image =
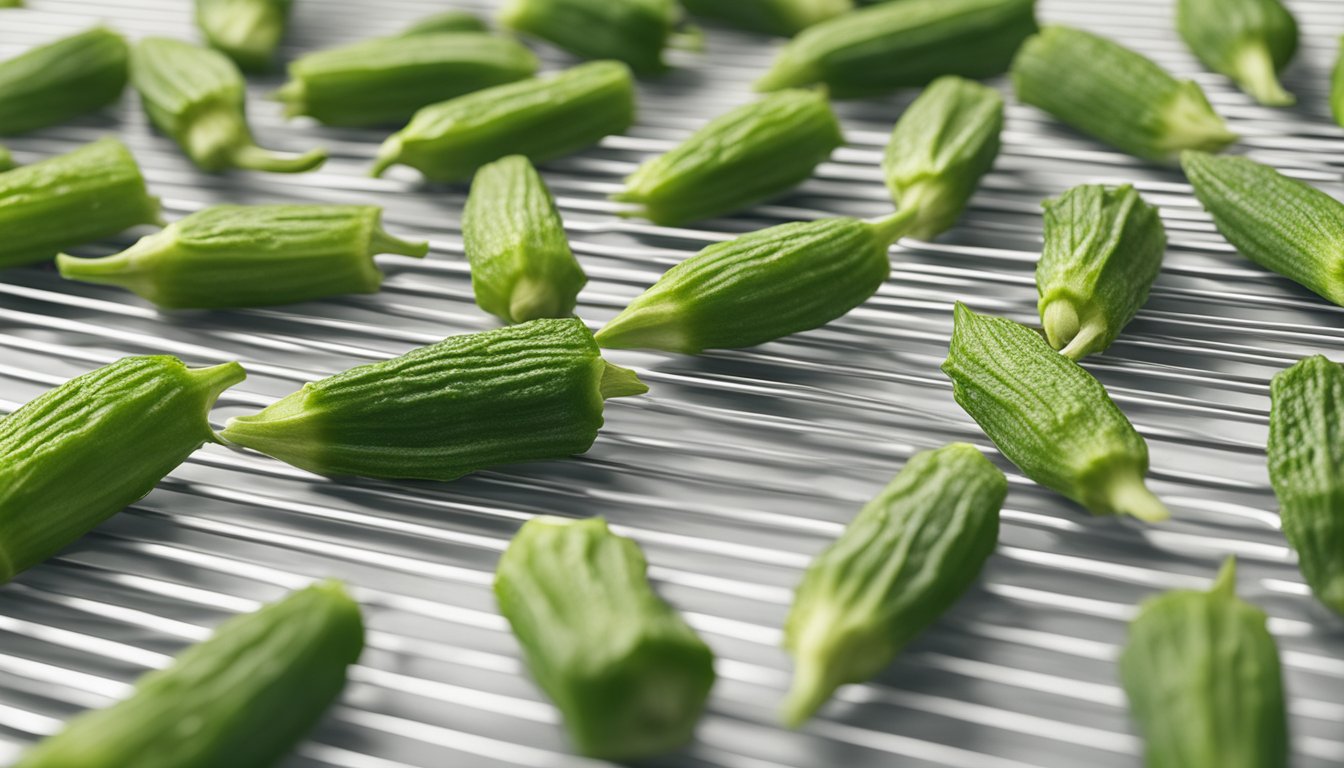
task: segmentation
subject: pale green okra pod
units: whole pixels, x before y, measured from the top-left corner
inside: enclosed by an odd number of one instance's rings
[[[195,0],[195,21],[211,47],[225,53],[244,71],[262,71],[271,69],[274,65],[277,49],[286,32],[293,0]]]
[[[745,29],[782,36],[791,36],[810,26],[854,10],[853,0],[729,0],[682,0],[682,5],[693,15],[716,19]]]
[[[61,123],[73,117],[100,109],[119,100],[127,82],[129,51],[126,41],[119,34],[103,27],[95,28],[42,45],[0,63],[0,135],[13,135]]]
[[[1295,19],[1279,0],[1179,0],[1177,4],[1177,29],[1191,50],[1207,67],[1230,78],[1243,90],[1263,104],[1274,106],[1292,105],[1296,99],[1279,83],[1278,74],[1290,62],[1298,47],[1298,29]]]

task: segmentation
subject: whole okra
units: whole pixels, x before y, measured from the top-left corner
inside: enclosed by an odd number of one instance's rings
[[[406,127],[383,142],[371,174],[378,177],[390,166],[403,163],[421,171],[427,179],[438,181],[465,181],[481,166],[511,154],[522,154],[537,164],[564,156],[600,141],[603,137],[624,132],[633,122],[635,114],[634,82],[628,67],[616,61],[586,63],[547,78],[534,78],[482,90],[420,109]]]
[[[167,668],[143,675],[128,699],[75,717],[59,733],[42,742],[20,759],[14,768],[181,768],[266,767],[276,765],[313,727],[344,688],[347,667],[356,662],[364,646],[364,629],[360,609],[338,582],[327,582],[301,589],[257,611],[227,620],[206,640],[181,652]]]
[[[195,0],[195,21],[210,46],[227,55],[244,71],[264,71],[273,68],[277,49],[286,32],[293,0]]]
[[[1200,87],[1192,81],[1177,81],[1150,59],[1105,38],[1069,27],[1051,26],[1025,42],[1012,65],[1012,79],[1019,100],[1043,109],[1063,122],[1125,152],[1154,161],[1173,161],[1182,150],[1195,149],[1217,152],[1238,139],[1214,111]]]
[[[1166,243],[1165,230],[1156,208],[1147,204],[1129,184],[1110,189],[1099,185],[1080,185],[1058,198],[1044,201],[1044,246],[1035,274],[1040,297],[1038,307],[1049,344],[1073,360],[1106,350],[1147,300],[1149,291],[1160,270]]]
[[[53,555],[120,510],[150,492],[158,482],[205,442],[215,440],[206,415],[221,392],[246,377],[237,362],[193,370],[172,356],[128,357],[73,379],[27,403],[0,421],[0,583]]]
[[[362,126],[406,122],[422,107],[478,90],[531,77],[539,66],[535,54],[513,39],[473,32],[420,33],[410,35],[370,40],[301,56],[289,65],[289,82],[274,94],[284,104],[287,117],[307,115],[329,125]]]
[[[953,380],[955,401],[975,420],[1003,454],[1031,479],[1070,498],[1096,515],[1127,514],[1148,522],[1166,520],[1170,513],[1144,483],[1149,458],[1147,445],[1096,379],[1072,360],[1054,351],[1037,333],[1010,320],[977,314],[958,301],[955,311],[955,325],[948,357],[941,369]]]
[[[1290,62],[1298,47],[1298,27],[1292,15],[1279,0],[1179,0],[1177,7],[1177,29],[1193,53],[1209,68],[1230,78],[1243,90],[1263,104],[1275,106],[1292,105],[1296,99],[1283,88],[1277,75]]]
[[[612,533],[602,518],[575,520],[544,516],[531,519],[520,529],[499,561],[493,586],[501,612],[512,627],[531,675],[561,711],[567,730],[578,749],[588,756],[624,762],[673,750],[690,739],[715,679],[712,651],[671,607],[659,598],[647,581],[645,559],[636,542]]]
[[[588,279],[572,253],[561,220],[546,185],[527,158],[514,155],[482,167],[475,175],[463,214],[462,225],[465,252],[470,264],[473,290],[479,307],[507,322],[518,323],[545,317],[567,317],[573,314],[577,295]]]
[[[159,222],[159,200],[149,195],[141,171],[127,148],[117,139],[104,138],[62,155],[4,172],[0,178],[0,268],[48,260],[64,249],[116,234],[134,226]]]
[[[673,267],[596,334],[599,345],[609,348],[648,348],[692,354],[708,349],[748,347],[821,326],[849,312],[874,294],[890,274],[888,247],[907,231],[912,215],[900,213],[873,223],[851,218],[831,218],[780,225],[710,246]]]
[[[1228,558],[1210,591],[1171,591],[1146,601],[1130,626],[1128,642],[1120,658],[1120,674],[1133,717],[1145,737],[1146,768],[1287,768],[1289,743],[1278,650],[1263,611],[1239,599],[1235,592],[1235,560]]]
[[[177,40],[151,37],[141,40],[131,52],[131,81],[140,94],[151,123],[175,140],[201,170],[216,172],[235,167],[283,173],[304,172],[320,165],[327,159],[325,150],[315,149],[301,155],[282,154],[260,148],[255,144],[245,118],[244,80],[236,65],[222,53]]]
[[[104,27],[95,28],[40,46],[0,63],[0,135],[13,135],[57,124],[79,115],[97,110],[115,102],[120,98],[127,82],[129,51],[127,44],[120,35]]]
[[[1034,0],[903,0],[866,7],[810,26],[783,47],[769,72],[755,84],[758,90],[769,91],[823,82],[836,97],[865,96],[904,87],[922,86],[943,75],[960,75],[971,78],[991,77],[1005,72],[1021,42],[1037,30],[1034,14]]]
[[[349,293],[377,292],[384,278],[373,261],[373,255],[386,252],[422,258],[428,251],[427,243],[411,243],[390,236],[380,225],[382,210],[375,206],[331,205],[220,205],[204,209],[144,238],[123,252],[94,260],[59,254],[56,264],[63,277],[86,282],[121,286],[164,308],[229,308],[285,304]]]
[[[674,39],[682,11],[676,0],[508,0],[499,13],[498,21],[504,28],[546,40],[580,57],[592,59],[611,59],[624,62],[638,74],[656,74],[668,68],[663,59],[663,51]]]
[[[860,511],[838,540],[814,559],[801,582],[785,625],[784,644],[795,660],[794,683],[782,709],[785,722],[795,728],[813,714],[840,685],[866,681],[887,666],[906,644],[941,616],[972,584],[997,543],[1000,509],[1007,493],[1007,478],[975,448],[967,444],[952,444],[939,449],[917,453],[883,491]]]
[[[613,196],[614,200],[639,204],[638,214],[667,227],[730,213],[769,198],[803,182],[844,140],[837,120],[823,92],[792,90],[769,95],[714,119],[670,151],[641,165],[625,182],[625,190]]]
[[[479,17],[472,13],[458,10],[449,10],[427,16],[413,23],[402,32],[402,36],[412,36],[420,34],[432,34],[450,32],[488,32],[488,27]]]
[[[782,36],[793,36],[805,28],[853,10],[854,6],[853,0],[734,0],[728,3],[721,0],[682,0],[683,7],[693,15],[716,19],[745,29]]]
[[[504,464],[563,457],[588,451],[603,423],[603,400],[647,392],[633,372],[604,361],[586,326],[578,319],[547,319],[475,334],[455,336],[387,361],[361,366],[310,384],[256,414],[230,419],[220,437],[228,442],[265,453],[293,465],[319,474],[451,480],[477,470]]]

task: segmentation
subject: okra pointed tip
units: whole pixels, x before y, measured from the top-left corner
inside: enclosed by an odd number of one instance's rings
[[[1260,42],[1245,45],[1235,59],[1236,83],[1249,95],[1262,105],[1271,106],[1288,106],[1296,103],[1296,97],[1286,90],[1280,82],[1272,56],[1264,44]]]
[[[1224,561],[1210,589],[1211,593],[1222,595],[1235,598],[1236,593],[1237,561],[1235,555],[1229,555]]]
[[[370,176],[374,178],[381,178],[387,169],[400,162],[401,148],[401,141],[394,135],[388,139],[381,145],[370,171]]]
[[[644,348],[692,354],[699,351],[691,343],[678,320],[675,308],[655,305],[630,305],[594,335],[599,346],[606,348],[629,349]]]
[[[604,400],[619,397],[635,396],[647,393],[649,388],[638,376],[634,371],[611,363],[604,360],[604,368],[599,386],[600,394]]]
[[[918,211],[912,208],[899,210],[888,216],[869,222],[879,240],[889,245],[893,244],[910,233],[918,219]]]
[[[1170,519],[1171,513],[1158,497],[1149,490],[1140,474],[1136,472],[1117,475],[1107,489],[1106,502],[1113,513],[1128,515],[1147,523],[1159,523]]]
[[[240,168],[277,173],[300,173],[316,169],[326,162],[329,153],[323,148],[315,148],[299,155],[275,152],[249,143],[237,148],[232,157],[233,164]]]
[[[780,718],[783,724],[791,729],[798,729],[818,711],[833,694],[836,687],[826,677],[818,664],[809,662],[800,662],[795,670],[792,683],[780,709]]]

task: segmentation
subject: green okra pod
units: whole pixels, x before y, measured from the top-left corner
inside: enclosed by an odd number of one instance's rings
[[[1344,368],[1320,355],[1306,358],[1274,376],[1271,385],[1272,406],[1267,450],[1269,474],[1279,503],[1283,532],[1298,555],[1299,568],[1317,598],[1334,611],[1344,616]]]
[[[886,184],[898,209],[914,211],[916,218],[908,235],[928,240],[953,226],[964,210],[984,174],[990,170],[1000,150],[1004,107],[1002,97],[991,88],[956,76],[946,76],[933,81],[907,109],[896,125],[886,150],[882,166]]]
[[[508,0],[498,15],[499,24],[507,29],[546,40],[580,57],[592,59],[610,59],[624,62],[638,74],[662,73],[667,67],[663,59],[664,50],[673,40],[682,13],[677,0]]]
[[[1038,307],[1049,344],[1075,361],[1108,348],[1147,300],[1150,289],[1161,268],[1166,242],[1165,230],[1156,208],[1147,204],[1129,184],[1110,189],[1099,185],[1079,185],[1055,199],[1044,201],[1044,246],[1035,272],[1040,297]]]
[[[266,71],[274,66],[277,49],[286,32],[293,0],[195,0],[195,21],[210,46],[226,55],[245,71]]]
[[[221,392],[246,377],[237,362],[193,370],[172,356],[128,357],[73,379],[27,403],[0,421],[0,583],[53,555],[109,517],[151,491],[158,482],[205,442],[215,440],[206,415]]]
[[[0,0],[0,8],[14,8],[23,7],[23,0]]]
[[[65,154],[5,172],[0,177],[0,268],[48,260],[64,249],[116,234],[137,225],[158,223],[160,207],[159,200],[148,194],[143,176],[133,156],[121,142],[112,138],[104,138]]]
[[[588,451],[603,423],[603,400],[647,392],[634,373],[604,361],[587,328],[577,319],[545,319],[480,333],[455,336],[387,361],[361,366],[306,386],[254,415],[231,419],[220,436],[225,441],[265,453],[293,465],[319,474],[451,480],[474,471],[504,464],[563,457]]]
[[[13,135],[57,124],[74,117],[106,107],[120,99],[128,78],[129,47],[120,35],[104,27],[95,28],[40,46],[0,63],[0,135]]]
[[[289,65],[289,82],[274,94],[285,106],[286,116],[308,115],[328,125],[359,126],[406,122],[422,107],[486,88],[525,79],[535,74],[538,64],[535,54],[513,39],[473,32],[420,33],[412,35],[370,40],[301,56]]]
[[[598,344],[608,348],[647,348],[692,354],[708,349],[748,347],[821,326],[849,312],[874,294],[890,274],[889,246],[906,232],[912,217],[903,212],[873,223],[851,218],[831,218],[780,225],[712,245],[668,270],[663,276],[597,333]]]
[[[758,90],[766,91],[822,83],[837,97],[865,96],[904,87],[922,86],[943,75],[959,75],[971,78],[991,77],[1005,72],[1021,42],[1037,31],[1033,0],[903,0],[866,7],[810,26],[784,46],[768,73],[755,84]]]
[[[541,516],[525,523],[499,561],[493,586],[501,612],[511,625],[532,676],[560,710],[573,743],[587,756],[623,761],[652,756],[675,749],[690,739],[715,679],[712,652],[678,614],[654,592],[647,580],[645,559],[636,542],[612,533],[602,518],[578,520]]]
[[[1238,598],[1235,592],[1235,561],[1229,557],[1210,591],[1171,591],[1145,601],[1129,628],[1129,640],[1120,658],[1120,678],[1129,700],[1131,714],[1145,738],[1145,765],[1149,768],[1286,768],[1289,763],[1288,729],[1279,655],[1264,612]]]
[[[204,209],[143,238],[123,252],[94,260],[59,254],[56,265],[64,278],[86,282],[121,286],[164,308],[229,308],[285,304],[349,293],[371,293],[379,290],[383,277],[372,257],[384,252],[422,258],[428,251],[427,243],[412,243],[392,237],[380,225],[382,210],[375,206],[333,205],[220,205]]]
[[[722,0],[682,0],[683,7],[693,15],[719,20],[749,30],[783,36],[792,36],[806,28],[853,10],[854,6],[853,0],[733,0],[729,3]]]
[[[840,126],[823,92],[792,90],[776,93],[715,118],[674,149],[641,165],[625,182],[625,190],[613,196],[613,200],[638,204],[637,214],[664,226],[674,226],[733,212],[776,195],[802,183],[843,141]]]
[[[1229,77],[1243,90],[1263,104],[1274,106],[1292,105],[1296,99],[1279,84],[1278,73],[1291,61],[1298,47],[1298,29],[1295,19],[1279,0],[1180,0],[1177,4],[1177,29],[1192,52],[1210,69]]]
[[[953,382],[955,399],[1010,461],[1030,479],[1077,502],[1095,515],[1127,514],[1151,523],[1169,518],[1169,512],[1144,484],[1149,461],[1147,444],[1093,376],[1070,359],[1054,351],[1039,334],[1010,320],[977,314],[958,301],[955,312],[955,325],[948,357],[941,368]]]
[[[538,164],[573,153],[600,141],[605,136],[622,133],[633,123],[635,114],[634,83],[629,68],[619,62],[591,62],[545,78],[534,78],[482,90],[420,109],[405,128],[383,142],[371,173],[377,177],[394,164],[413,166],[433,181],[465,181],[483,165],[511,154],[521,154]]]
[[[1202,89],[1192,81],[1177,81],[1153,61],[1106,38],[1069,27],[1050,26],[1026,41],[1012,64],[1012,78],[1018,99],[1045,111],[1074,128],[1123,151],[1149,160],[1170,161],[1189,148],[1217,152],[1238,139],[1209,103]]]
[[[304,172],[320,165],[327,159],[325,150],[315,149],[301,155],[281,154],[256,146],[245,118],[245,93],[243,77],[234,63],[222,53],[177,40],[150,37],[142,40],[133,48],[131,58],[131,81],[140,94],[145,109],[152,123],[175,140],[192,161],[203,170],[215,172],[234,167],[282,173]]]
[[[473,13],[457,10],[447,10],[423,18],[413,23],[402,32],[402,36],[412,36],[422,34],[433,34],[451,32],[489,32],[488,28],[482,19]]]
[[[794,682],[783,708],[783,719],[792,727],[800,725],[842,685],[866,681],[887,666],[903,647],[951,607],[972,584],[998,542],[999,512],[1008,490],[1004,474],[971,445],[961,443],[915,454],[889,485],[860,511],[838,540],[814,559],[799,586],[785,626],[784,643],[795,661]]]
[[[129,697],[113,705],[77,716],[60,731],[22,756],[14,768],[192,768],[268,768],[279,763],[315,725],[344,688],[348,666],[356,662],[364,646],[364,629],[360,609],[338,582],[327,582],[300,589],[256,612],[228,619],[207,639],[181,652],[168,667],[142,675]]]
[[[545,317],[567,317],[573,314],[578,294],[588,279],[571,251],[561,219],[546,185],[527,158],[514,155],[482,167],[475,175],[462,218],[464,249],[470,263],[473,290],[479,307],[512,324]]]

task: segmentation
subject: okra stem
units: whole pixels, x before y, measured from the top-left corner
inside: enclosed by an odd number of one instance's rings
[[[877,237],[889,245],[893,244],[909,233],[916,221],[919,211],[917,207],[911,207],[896,211],[891,215],[867,222],[872,226]]]
[[[232,164],[240,168],[277,173],[301,173],[318,167],[326,161],[328,154],[324,148],[315,148],[301,154],[283,153],[265,149],[253,143],[248,143],[234,149],[232,153]]]
[[[604,367],[599,387],[599,392],[604,400],[619,397],[634,396],[646,393],[649,389],[647,385],[642,382],[634,371],[603,360]]]
[[[1136,472],[1119,472],[1111,476],[1107,484],[1107,490],[1104,495],[1115,514],[1127,514],[1145,522],[1154,523],[1168,520],[1171,514],[1164,504],[1146,487],[1141,473]]]
[[[1295,96],[1286,90],[1279,81],[1271,54],[1263,42],[1248,42],[1242,48],[1235,61],[1235,67],[1238,73],[1234,80],[1250,95],[1260,103],[1269,106],[1288,106],[1296,103]]]

